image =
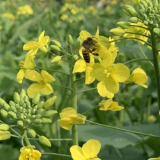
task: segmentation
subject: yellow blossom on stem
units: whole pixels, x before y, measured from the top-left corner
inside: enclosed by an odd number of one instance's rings
[[[99,152],[101,148],[101,145],[99,141],[98,140],[90,139],[92,140],[88,140],[82,147],[82,148],[76,145],[72,146],[70,149],[71,155],[73,159],[74,160],[101,160],[101,159],[97,157],[97,155]]]
[[[119,90],[119,84],[120,82],[124,82],[128,79],[130,75],[130,71],[129,71],[128,67],[123,64],[119,63],[115,64],[112,63],[114,62],[111,53],[107,58],[103,60],[99,63],[95,63],[93,67],[93,70],[95,78],[99,81],[100,81],[100,84],[97,85],[97,89],[98,89],[100,95],[103,96],[104,96],[104,94],[108,95],[108,92],[114,94],[118,92]],[[107,93],[102,93],[105,91]],[[107,98],[111,98],[113,97],[109,97]]]
[[[147,160],[160,160],[160,157],[156,158],[151,158]]]
[[[118,102],[111,100],[113,99],[109,99],[107,100],[103,100],[99,103],[100,109],[99,110],[105,111],[109,110],[114,111],[119,111],[125,108],[121,106],[119,106]]]
[[[44,31],[40,34],[39,39],[38,41],[31,41],[26,44],[23,46],[23,50],[29,50],[33,51],[34,56],[37,52],[39,48],[40,49],[46,46],[49,41],[49,36],[44,36],[45,31]]]
[[[40,160],[41,156],[41,153],[37,150],[34,149],[34,146],[30,145],[27,146],[23,147],[20,149],[20,151],[21,153],[19,157],[19,160]]]
[[[55,79],[52,75],[47,72],[43,70],[42,69],[41,74],[34,70],[27,70],[25,74],[25,78],[26,78],[32,81],[37,82],[32,84],[31,84],[27,91],[27,92],[29,96],[29,97],[33,98],[34,96],[38,94],[42,94],[47,95],[53,93],[53,90],[51,85],[49,84],[54,81],[55,81]]]
[[[132,73],[128,80],[127,79],[126,83],[135,83],[145,88],[149,87],[143,83],[146,83],[148,79],[148,78],[145,72],[143,72],[145,71],[140,68],[136,68]]]
[[[10,139],[11,135],[9,131],[1,131],[0,129],[0,141]]]
[[[23,61],[19,61],[19,65],[21,68],[17,74],[17,81],[20,83],[22,83],[23,79],[25,76],[26,71],[34,69],[35,65],[34,58],[36,57],[34,56],[32,51],[30,51],[26,54],[25,59],[24,63]]]
[[[68,108],[63,109],[61,113],[60,114],[60,118],[62,119],[58,120],[59,125],[63,128],[67,130],[71,129],[74,124],[84,124],[86,119],[86,117],[82,115],[77,113],[75,109],[71,107],[66,107]]]

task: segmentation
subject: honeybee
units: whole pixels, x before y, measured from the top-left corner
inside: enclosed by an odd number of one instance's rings
[[[96,49],[96,43],[97,43],[92,37],[88,37],[85,41],[83,41],[82,45],[84,48],[82,51],[82,53],[83,57],[86,62],[86,63],[90,63],[90,58],[89,53],[94,54],[92,55],[98,56],[98,53],[93,53]]]

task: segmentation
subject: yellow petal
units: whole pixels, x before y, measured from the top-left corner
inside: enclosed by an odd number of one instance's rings
[[[111,105],[108,109],[108,110],[115,111],[119,111],[125,108],[123,107],[118,105],[118,102],[113,101]]]
[[[41,94],[48,95],[52,93],[53,93],[53,89],[51,85],[48,83],[43,83],[43,87],[41,89]]]
[[[20,69],[18,73],[17,74],[17,79],[18,83],[22,83],[24,77],[25,71],[24,69]]]
[[[126,81],[129,77],[130,75],[130,71],[127,66],[126,66],[123,64],[119,63],[114,65],[111,73],[113,75],[111,76],[115,78],[114,79],[118,82],[122,82]]]
[[[45,32],[46,31],[42,31],[39,37],[39,42],[43,39]]]
[[[82,151],[82,148],[76,145],[72,146],[70,149],[71,155],[73,159],[74,160],[87,160],[87,159],[84,155]]]
[[[50,74],[44,70],[43,71],[42,69],[41,74],[44,79],[44,82],[49,82],[50,83],[56,80],[55,79],[51,74]]]
[[[93,71],[94,77],[99,81],[103,81],[101,80],[105,79],[104,69],[105,71],[105,69],[101,64],[97,63],[93,65]]]
[[[72,128],[73,124],[71,122],[70,118],[64,118],[59,120],[58,121],[59,125],[64,129],[69,130]]]
[[[82,72],[84,72],[86,69],[86,62],[82,59],[81,59],[77,61],[76,62],[74,66],[73,73]]]
[[[42,38],[39,42],[39,48],[41,48],[45,46],[45,44],[46,46],[49,41],[49,36],[46,36]]]
[[[27,69],[33,69],[35,67],[35,63],[34,60],[35,56],[31,54],[33,53],[32,52],[28,52],[25,57],[24,66],[23,67]]]
[[[108,110],[109,107],[112,103],[112,99],[107,99],[109,100],[103,100],[99,103],[100,109],[98,110],[106,110],[104,111]]]
[[[23,46],[23,50],[32,50],[37,48],[38,47],[38,43],[35,41],[31,41],[29,42]]]
[[[97,27],[97,30],[95,36],[98,40],[99,37],[99,27]]]
[[[86,157],[88,158],[86,159],[96,158],[98,153],[99,153],[101,146],[100,142],[96,140],[92,139],[90,140],[89,140],[82,146],[82,150],[85,156]]]
[[[112,78],[114,77],[110,76],[107,78],[106,77],[104,81],[106,89],[110,92],[114,94],[118,92],[119,90],[119,83],[114,79]]]
[[[92,37],[92,35],[88,32],[84,30],[83,29],[80,33],[79,40],[82,42],[88,38],[88,37]]]
[[[87,66],[86,69],[85,84],[91,84],[95,79],[93,69],[93,67]]]
[[[64,108],[60,114],[60,117],[63,118],[67,118],[72,116],[73,117],[77,116],[75,115],[77,114],[75,109],[71,107],[66,107],[68,108]]]
[[[25,78],[26,78],[32,81],[39,82],[43,80],[42,76],[36,71],[34,70],[27,70],[25,74]]]

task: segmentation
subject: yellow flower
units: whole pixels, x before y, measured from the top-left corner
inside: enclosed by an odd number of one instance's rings
[[[119,106],[118,102],[111,100],[113,99],[109,99],[107,100],[103,100],[99,103],[100,109],[99,110],[105,111],[109,110],[114,111],[119,111],[125,108],[121,106]]]
[[[59,17],[63,20],[66,20],[68,17],[68,15],[64,14],[63,13],[61,17]]]
[[[60,114],[60,118],[62,119],[58,120],[59,125],[63,128],[67,130],[71,129],[74,124],[84,124],[86,119],[86,117],[80,114],[76,113],[76,110],[75,109],[71,107],[66,107],[68,108],[63,109],[61,113]]]
[[[54,77],[47,72],[43,70],[42,69],[41,74],[34,70],[28,70],[27,72],[26,70],[25,77],[26,78],[32,81],[37,82],[32,84],[31,84],[27,91],[27,92],[29,96],[29,97],[33,98],[34,96],[38,94],[42,94],[47,95],[53,93],[53,90],[51,85],[49,84],[54,81],[55,81]]]
[[[1,131],[0,129],[0,141],[10,139],[11,135],[9,131]]]
[[[23,50],[29,50],[33,51],[34,56],[37,52],[39,48],[40,49],[46,46],[49,41],[49,36],[44,36],[45,31],[44,31],[40,34],[39,39],[38,41],[31,41],[26,44],[23,46]]]
[[[32,15],[33,13],[33,12],[32,8],[28,5],[23,5],[25,6],[18,7],[17,14],[18,15]]]
[[[36,57],[32,54],[34,53],[30,51],[26,54],[25,59],[24,63],[23,61],[21,61],[19,62],[19,66],[23,68],[22,69],[21,68],[17,74],[17,81],[20,83],[22,83],[23,79],[25,76],[26,71],[34,69],[35,65],[34,58]]]
[[[107,58],[101,61],[99,65],[99,63],[94,64],[93,69],[94,75],[97,80],[100,81],[100,84],[97,85],[97,89],[98,89],[100,95],[103,96],[104,96],[104,94],[109,98],[113,98],[112,97],[108,97],[108,92],[112,93],[113,94],[117,93],[119,90],[119,84],[120,82],[124,82],[129,78],[130,72],[128,68],[128,67],[123,64],[119,63],[115,64],[112,63],[114,62],[111,53]],[[106,92],[104,93],[102,92]]]
[[[15,16],[11,13],[9,12],[5,12],[3,15],[3,17],[9,18],[9,19],[14,21],[15,20]]]
[[[41,154],[38,150],[32,149],[35,147],[30,145],[28,146],[22,147],[20,150],[21,154],[20,155],[19,160],[40,160],[41,156]]]
[[[160,160],[160,157],[156,158],[151,158],[147,160]]]
[[[101,160],[101,159],[97,157],[98,152],[99,153],[101,146],[100,142],[98,140],[90,139],[92,140],[88,140],[82,147],[82,148],[76,145],[72,146],[70,149],[71,155],[73,159],[74,160]]]
[[[137,23],[130,23],[130,25],[135,25],[135,28],[134,26],[132,26],[127,29],[125,29],[125,32],[137,33],[137,34],[133,34],[125,33],[124,36],[125,37],[137,38],[142,40],[146,42],[148,39],[148,37],[144,37],[147,36],[151,33],[146,29],[143,29],[148,27],[143,24],[144,23],[139,22]],[[144,44],[144,42],[140,41],[138,41],[142,44]],[[140,27],[136,27],[137,26],[141,26]],[[139,28],[141,27],[145,27],[143,28]],[[143,34],[141,35],[137,35],[139,34]],[[144,35],[145,35],[145,36],[141,36]]]
[[[126,82],[127,83],[132,83],[133,82],[137,84],[143,86],[141,87],[147,88],[148,86],[143,83],[146,83],[148,79],[148,78],[145,72],[143,72],[145,71],[140,68],[136,68],[132,73],[132,74]]]

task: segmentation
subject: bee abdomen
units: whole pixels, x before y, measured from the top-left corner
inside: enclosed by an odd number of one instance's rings
[[[88,63],[90,63],[90,60],[89,51],[85,49],[83,49],[82,52],[84,60]]]

